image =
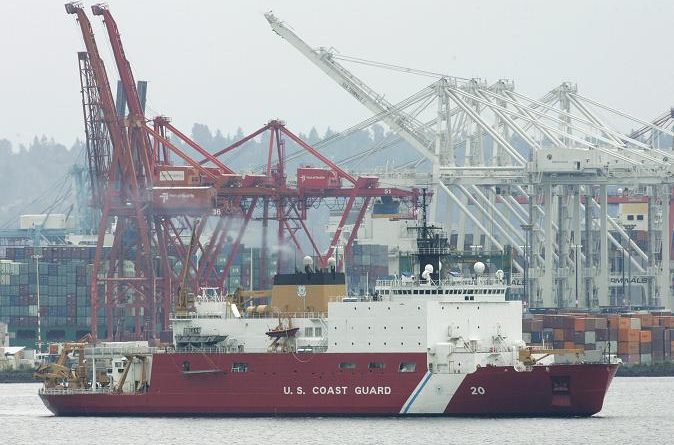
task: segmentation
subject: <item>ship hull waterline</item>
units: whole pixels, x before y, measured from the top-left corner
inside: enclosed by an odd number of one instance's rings
[[[427,370],[425,353],[301,354],[245,354],[170,353],[153,355],[151,382],[146,391],[133,393],[89,392],[41,392],[40,397],[51,412],[59,416],[394,416],[451,416],[566,417],[594,415],[602,409],[604,397],[619,365],[613,364],[559,364],[547,366],[534,366],[531,370],[519,371],[510,366],[489,366],[477,368],[473,373],[432,373]],[[232,372],[234,363],[246,363],[247,372]],[[401,373],[401,363],[415,363],[414,371]],[[371,363],[384,364],[379,368],[371,368]],[[345,363],[356,367],[342,368]]]

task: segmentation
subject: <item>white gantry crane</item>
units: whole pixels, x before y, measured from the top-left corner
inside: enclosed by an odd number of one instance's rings
[[[670,239],[669,207],[673,170],[672,153],[659,147],[663,135],[674,136],[660,121],[646,122],[580,95],[575,85],[564,83],[537,100],[516,92],[512,82],[500,81],[490,85],[480,80],[446,76],[338,55],[324,48],[313,49],[272,14],[267,12],[266,17],[275,32],[285,39],[373,113],[373,117],[332,138],[338,140],[346,134],[381,121],[419,152],[430,164],[433,185],[452,202],[450,213],[459,210],[457,248],[463,248],[468,223],[474,237],[482,233],[489,248],[502,249],[507,243],[517,251],[519,259],[515,266],[521,273],[525,268],[527,300],[534,307],[593,307],[626,304],[626,295],[611,291],[610,283],[620,283],[611,273],[610,251],[618,253],[624,271],[626,262],[643,289],[643,304],[671,306]],[[341,65],[338,59],[439,77],[435,82],[399,103],[392,104]],[[632,224],[608,215],[608,187],[619,186],[648,204],[647,223],[649,238],[643,251],[631,237]],[[643,127],[628,136],[609,125],[607,118]],[[392,141],[364,152],[362,156],[394,145]]]

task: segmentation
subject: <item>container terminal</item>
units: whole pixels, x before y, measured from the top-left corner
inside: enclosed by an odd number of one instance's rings
[[[280,45],[290,45],[318,68],[306,76],[326,74],[374,116],[312,146],[300,138],[284,120],[272,119],[231,145],[211,153],[173,125],[167,116],[147,116],[144,104],[149,93],[147,81],[137,81],[112,14],[103,4],[92,7],[92,16],[103,19],[97,32],[80,6],[68,3],[66,11],[74,16],[84,44],[71,61],[81,80],[73,96],[82,103],[87,162],[79,171],[80,215],[46,212],[34,215],[16,215],[16,228],[0,230],[0,316],[10,344],[47,353],[48,343],[75,340],[90,332],[94,339],[165,342],[172,338],[170,317],[178,291],[184,255],[197,218],[206,222],[199,226],[197,253],[186,284],[194,294],[202,287],[216,287],[255,306],[269,304],[274,276],[302,268],[302,259],[308,255],[322,268],[331,260],[345,273],[347,293],[359,296],[374,295],[377,280],[410,278],[418,268],[413,250],[423,199],[429,202],[429,220],[446,230],[447,246],[442,262],[445,275],[469,274],[477,261],[490,271],[503,270],[509,286],[507,299],[522,301],[524,340],[538,347],[610,350],[628,363],[654,363],[671,360],[673,179],[672,136],[673,110],[652,119],[636,117],[593,99],[577,85],[563,81],[542,97],[529,97],[511,80],[468,79],[345,56],[324,47],[314,49],[272,13],[264,14]],[[346,67],[351,63],[435,77],[432,84],[394,104]],[[383,146],[367,147],[352,159],[332,160],[341,139],[381,124],[391,131],[391,140]],[[416,155],[413,161],[360,171],[357,160],[399,145]],[[258,171],[243,173],[224,162],[249,142],[265,140]],[[103,65],[98,45],[109,45],[115,60],[111,66]]]

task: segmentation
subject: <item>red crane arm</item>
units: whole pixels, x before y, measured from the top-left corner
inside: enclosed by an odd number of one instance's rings
[[[113,147],[125,147],[125,139],[115,108],[114,101],[105,67],[98,50],[91,24],[82,7],[75,3],[69,3],[65,5],[66,13],[76,15],[81,29],[84,42],[96,80],[101,106]]]
[[[121,81],[127,97],[127,102],[129,107],[130,115],[135,118],[139,118],[143,116],[142,108],[139,96],[137,90],[133,74],[130,64],[125,55],[121,38],[117,25],[108,8],[104,4],[92,5],[92,13],[97,16],[103,16],[104,21],[109,37],[120,76]]]

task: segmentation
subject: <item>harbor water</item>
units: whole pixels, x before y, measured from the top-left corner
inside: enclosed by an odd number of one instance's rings
[[[36,395],[40,384],[0,384],[0,419],[4,444],[62,444],[89,443],[180,444],[265,443],[286,444],[310,443],[349,444],[413,444],[417,443],[472,444],[564,443],[575,444],[669,443],[674,431],[674,377],[615,378],[607,395],[603,411],[591,418],[386,418],[298,418],[294,417],[252,418],[135,418],[131,417],[97,418],[93,417],[61,418],[52,416]]]

